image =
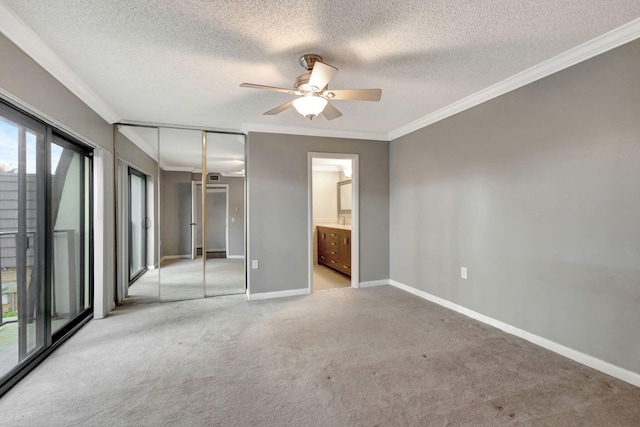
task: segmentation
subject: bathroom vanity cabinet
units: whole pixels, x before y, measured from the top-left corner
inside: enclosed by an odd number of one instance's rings
[[[348,276],[351,276],[351,230],[345,226],[337,226],[333,227],[327,226],[317,226],[318,263],[332,268]]]

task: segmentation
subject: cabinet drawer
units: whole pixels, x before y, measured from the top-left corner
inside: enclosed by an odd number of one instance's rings
[[[336,269],[341,272],[349,276],[351,276],[351,267],[350,265],[338,262],[337,265]]]
[[[335,251],[325,251],[324,255],[325,255],[328,262],[335,261],[336,263],[338,262],[339,254]]]
[[[339,255],[337,252],[333,251],[322,251],[318,252],[318,263],[321,264],[325,264],[336,267],[340,262],[339,261]]]

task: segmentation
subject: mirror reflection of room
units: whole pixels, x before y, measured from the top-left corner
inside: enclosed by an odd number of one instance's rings
[[[351,209],[352,195],[352,159],[314,158],[312,162],[313,248],[313,292],[337,288],[351,287],[351,235],[352,213]]]
[[[193,153],[202,153],[203,132],[180,129],[161,129],[160,137],[161,197],[161,244],[160,297],[161,301],[197,298],[219,295],[245,293],[244,242],[244,136],[206,132],[206,185],[203,191],[203,158]]]
[[[119,274],[118,300],[120,304],[179,300],[221,295],[245,293],[244,232],[244,135],[222,134],[188,129],[124,126],[118,128],[119,168],[118,210],[123,222],[119,230],[121,270]],[[203,162],[203,142],[206,149],[206,163]],[[206,186],[203,192],[203,169],[204,165]]]
[[[117,160],[117,216],[120,224],[117,228],[118,243],[117,304],[133,304],[158,302],[159,289],[158,266],[158,250],[157,243],[159,238],[157,193],[158,187],[158,165],[157,161],[158,131],[157,127],[142,127],[118,125],[115,137]]]

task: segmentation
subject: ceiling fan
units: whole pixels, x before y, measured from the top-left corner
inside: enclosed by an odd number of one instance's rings
[[[274,108],[262,114],[275,115],[293,106],[298,112],[310,120],[322,113],[329,121],[342,116],[341,112],[327,100],[346,100],[379,101],[381,97],[381,89],[361,89],[329,90],[328,84],[337,72],[338,69],[322,62],[322,57],[315,54],[305,54],[299,58],[300,65],[307,70],[307,73],[298,76],[292,90],[284,88],[247,83],[242,83],[240,87],[259,89],[288,93],[299,97]]]

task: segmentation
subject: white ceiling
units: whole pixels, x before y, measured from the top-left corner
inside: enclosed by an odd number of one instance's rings
[[[388,139],[484,100],[474,96],[490,87],[492,97],[594,54],[574,48],[626,24],[623,36],[628,40],[639,36],[640,1],[544,0],[405,0],[400,2],[385,0],[263,1],[251,0],[0,0],[0,29],[108,120],[180,124],[231,130],[267,130],[284,132]],[[382,88],[381,102],[332,101],[345,115],[331,122],[322,117],[309,121],[290,109],[276,116],[262,116],[263,112],[291,99],[289,94],[239,88],[242,82],[291,87],[297,75],[303,73],[297,58],[304,53],[317,53],[340,70],[329,86],[334,89],[361,88]],[[560,65],[532,73],[530,68],[550,60]],[[615,46],[605,35],[595,53]],[[573,48],[573,59],[562,62],[558,57]],[[511,81],[511,86],[495,89],[502,81]],[[528,72],[528,78],[512,78]]]

